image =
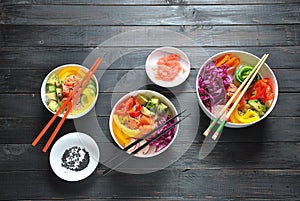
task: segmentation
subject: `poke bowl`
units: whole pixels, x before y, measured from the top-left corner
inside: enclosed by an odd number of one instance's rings
[[[60,107],[63,103],[71,94],[76,84],[78,84],[88,71],[87,67],[77,64],[67,64],[58,67],[54,69],[47,75],[43,81],[41,88],[41,98],[44,105],[51,113],[55,114]],[[77,102],[73,107],[70,113],[68,114],[67,119],[73,119],[81,117],[88,113],[94,106],[97,100],[99,91],[98,82],[94,74],[86,86]],[[65,108],[60,115],[59,113],[59,117],[63,117],[66,110]]]
[[[231,97],[242,82],[247,76],[258,62],[260,59],[256,56],[250,53],[243,51],[237,51],[233,50],[218,53],[206,60],[199,70],[196,81],[196,85],[198,101],[201,108],[210,119],[214,119],[218,113]],[[235,128],[242,128],[252,125],[261,121],[272,112],[275,106],[278,98],[278,85],[276,77],[269,66],[265,62],[244,95],[231,115],[229,120],[225,125],[226,127]]]
[[[170,100],[160,93],[150,90],[137,90],[124,95],[114,106],[110,115],[109,123],[109,127],[111,135],[116,144],[122,149],[156,128],[171,118],[177,115],[177,110]],[[146,158],[156,156],[168,149],[174,141],[178,133],[179,125],[176,125],[162,136],[152,142],[136,154],[134,155],[137,157]],[[174,120],[168,123],[148,138],[144,139],[128,150],[127,152],[131,153],[148,141],[163,130],[170,126],[178,120],[176,117]]]

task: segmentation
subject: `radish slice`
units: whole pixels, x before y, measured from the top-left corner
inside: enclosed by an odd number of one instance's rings
[[[148,144],[147,146],[143,148],[143,149],[138,152],[138,154],[142,155],[146,155],[150,148],[150,147]]]
[[[135,145],[128,150],[127,149],[127,153],[131,153],[138,148],[139,148],[140,144],[139,146],[139,143]],[[130,144],[134,142],[135,141],[137,141],[135,139],[131,138],[130,139]]]
[[[149,149],[146,154],[148,155],[153,154],[156,152],[156,147],[154,146],[150,146]]]

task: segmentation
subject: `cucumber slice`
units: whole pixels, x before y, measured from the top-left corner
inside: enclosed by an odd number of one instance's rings
[[[88,88],[86,88],[82,93],[80,98],[80,102],[82,106],[84,106],[92,104],[92,103],[95,99],[95,95],[96,95],[94,91],[92,89]]]
[[[88,88],[94,91],[94,94],[96,94],[97,90],[95,85],[90,83],[88,85],[87,83],[86,90]]]
[[[89,103],[88,98],[86,94],[82,94],[80,98],[80,102],[82,106],[84,106],[88,104]]]

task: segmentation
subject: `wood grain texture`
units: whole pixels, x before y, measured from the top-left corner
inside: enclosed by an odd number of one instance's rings
[[[158,0],[123,0],[89,0],[0,0],[0,156],[0,200],[101,200],[141,200],[174,201],[223,200],[300,200],[300,134],[300,104],[299,65],[300,27],[299,0],[293,0]],[[202,134],[211,121],[199,107],[200,115],[199,127],[195,139],[184,138],[180,145],[187,146],[187,140],[193,140],[192,144],[182,157],[165,169],[151,174],[141,175],[132,175],[114,172],[106,177],[101,176],[106,167],[100,167],[87,179],[74,183],[65,182],[54,175],[49,165],[49,153],[42,153],[41,150],[50,133],[46,134],[35,148],[31,146],[32,140],[52,116],[42,103],[40,96],[40,87],[43,79],[49,71],[60,65],[68,63],[82,63],[85,59],[99,44],[103,51],[122,52],[128,49],[132,52],[113,62],[100,81],[100,95],[95,108],[96,114],[89,117],[97,120],[106,136],[110,137],[108,122],[111,109],[111,95],[118,80],[135,66],[137,72],[143,71],[146,58],[153,49],[165,45],[165,36],[159,36],[149,43],[145,36],[135,34],[131,39],[102,44],[118,34],[140,30],[146,33],[159,29],[168,30],[188,37],[195,43],[182,43],[177,46],[187,53],[192,63],[192,70],[188,81],[193,88],[185,91],[184,102],[188,103],[194,97],[197,70],[208,57],[225,50],[240,50],[247,51],[259,56],[265,53],[271,53],[267,62],[277,76],[279,87],[279,98],[276,106],[270,115],[261,122],[250,127],[242,129],[225,128],[217,144],[208,156],[200,160],[199,153],[205,139]],[[55,139],[76,130],[76,122],[68,119]],[[152,85],[147,87],[164,93],[177,105],[177,99],[166,89]],[[192,131],[187,129],[178,133],[183,135]],[[168,36],[169,42],[179,37]],[[101,72],[100,68],[96,74]]]
[[[59,179],[49,170],[44,171],[6,172],[0,172],[1,180],[1,194],[3,199],[31,199],[34,193],[36,199],[51,199],[54,197],[68,199],[80,199],[85,198],[98,199],[115,199],[128,200],[136,198],[143,200],[158,199],[175,200],[179,198],[184,199],[209,200],[222,199],[263,199],[266,197],[269,199],[280,199],[289,200],[296,199],[298,194],[299,184],[297,180],[300,174],[299,170],[295,171],[287,170],[228,170],[224,169],[214,170],[207,170],[191,170],[190,171],[166,170],[153,174],[143,175],[136,177],[129,175],[118,173],[105,177],[101,176],[103,171],[96,171],[92,176],[81,182],[77,183],[67,183]],[[48,186],[47,191],[35,191],[41,186]],[[143,183],[143,186],[136,186],[136,183]],[[249,182],[253,184],[253,188],[249,188]],[[5,192],[4,190],[3,181],[5,181]],[[8,193],[14,191],[14,195]],[[31,185],[27,184],[30,179]],[[22,180],[18,179],[22,176]],[[226,192],[225,196],[222,192]],[[191,187],[186,188],[187,185]]]
[[[82,64],[86,57],[96,48],[92,46],[90,47],[17,47],[8,47],[3,47],[0,49],[1,69],[14,70],[18,69],[31,70],[46,70],[50,71],[57,66],[69,63],[73,63]],[[252,47],[181,47],[179,48],[187,54],[194,68],[199,67],[207,59],[211,56],[220,52],[230,50],[235,50],[246,51],[259,56],[267,52],[271,53],[267,61],[267,62],[272,69],[288,69],[292,70],[299,69],[299,65],[295,65],[300,62],[300,46],[281,46],[277,47],[271,46],[256,46]],[[144,66],[147,57],[155,47],[101,47],[103,52],[116,51],[131,51],[131,53],[125,55],[121,58],[115,61],[110,67],[110,69],[128,69],[128,66],[133,66],[141,68]],[[206,52],[206,54],[202,54],[202,52]]]
[[[299,123],[300,117],[267,117],[263,122],[244,129],[235,129],[225,128],[224,133],[219,141],[219,142],[250,143],[266,143],[287,142],[296,143],[300,141],[300,135],[294,130],[300,130],[300,125]],[[20,117],[6,118],[0,118],[0,144],[30,144],[39,132],[51,117],[50,112],[41,117],[30,117],[24,118]],[[195,139],[195,144],[201,143],[203,139],[202,133],[210,123],[209,120],[201,110],[200,122],[198,134]],[[59,136],[74,131],[75,127],[72,120],[67,120],[59,132]],[[99,124],[105,133],[109,133],[109,129],[107,123],[109,118],[107,115],[102,117],[97,117]],[[45,143],[49,134],[42,138],[40,143]],[[285,129],[284,134],[281,132],[276,132],[277,129]],[[50,133],[51,129],[47,132]]]
[[[47,70],[26,70],[18,69],[16,70],[0,70],[0,74],[2,78],[0,81],[0,93],[40,93],[41,87],[43,80],[47,75],[51,71]],[[279,93],[286,92],[286,93],[299,92],[300,90],[300,82],[296,82],[300,80],[300,69],[272,69],[275,75],[279,84]],[[100,92],[113,92],[114,88],[120,79],[127,74],[130,67],[136,65],[136,63],[132,65],[128,64],[123,68],[116,65],[111,66],[113,70],[109,70],[111,69],[105,71],[99,70],[95,74],[97,78],[103,73],[104,73],[103,77],[99,80],[100,86]],[[191,70],[189,77],[187,80],[194,90],[194,92],[196,87],[195,85],[197,76],[199,69],[195,70]],[[140,70],[131,71],[132,73],[137,72],[144,72],[144,67],[143,63],[137,66]],[[141,74],[147,74],[145,73],[138,73]],[[144,79],[148,79],[146,76]]]
[[[40,94],[0,94],[0,104],[3,105],[10,103],[10,107],[1,107],[1,118],[22,117],[41,117],[48,114],[49,111],[45,108],[41,101]],[[299,117],[300,106],[300,102],[298,101],[300,97],[300,93],[290,93],[286,94],[282,94],[279,98],[275,108],[270,115],[272,117]],[[96,103],[97,116],[109,116],[111,109],[110,104],[111,106],[111,94],[107,93],[102,93],[98,100],[97,105]],[[194,94],[186,93],[183,99],[188,102],[191,98],[194,98]],[[104,104],[109,107],[100,107]],[[13,113],[10,111],[18,111],[17,113]],[[289,107],[286,107],[287,102],[289,105]],[[169,94],[164,94],[167,96]]]
[[[57,5],[4,5],[1,12],[0,24],[29,25],[118,25],[196,25],[216,25],[263,24],[299,24],[299,11],[296,4],[282,5],[267,5],[217,5],[195,6],[132,6],[112,6],[114,7],[92,5],[83,7],[79,5],[67,5],[63,6]]]
[[[299,46],[299,41],[300,25],[296,24],[292,25],[284,25],[264,26],[260,25],[230,26],[188,26],[184,25],[180,26],[148,26],[144,27],[134,26],[21,26],[0,26],[2,40],[0,42],[0,46],[27,47],[62,46],[63,47],[69,46],[84,47],[94,47],[100,45],[105,41],[118,34],[137,30],[141,30],[146,33],[151,30],[156,29],[164,29],[184,34],[195,42],[195,44],[181,44],[181,46],[216,47],[234,47],[273,46]],[[121,41],[116,44],[110,43],[110,46],[124,47],[143,47],[143,44],[136,44],[131,40],[127,41]],[[151,47],[157,47],[162,45],[164,35],[151,43]],[[143,36],[136,35],[136,40],[141,41],[145,40]],[[149,41],[144,43],[149,45]],[[173,39],[178,39],[178,37]]]
[[[21,0],[2,0],[3,3],[7,5],[33,5],[37,4],[37,5],[41,4],[52,5],[78,5],[76,4],[83,5],[120,5],[124,6],[129,5],[204,5],[217,4],[215,5],[222,4],[228,5],[235,4],[271,4],[294,3],[298,3],[298,0],[246,0],[242,1],[234,0],[229,1],[227,0],[142,0],[144,1],[136,0],[113,0],[115,1],[107,0],[100,0],[102,1],[94,0],[89,0],[88,2],[84,0],[25,0],[27,1]]]

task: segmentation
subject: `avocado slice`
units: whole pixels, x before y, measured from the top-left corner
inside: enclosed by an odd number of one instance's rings
[[[141,94],[138,94],[136,98],[138,102],[142,105],[146,105],[148,101],[148,98],[145,96]]]
[[[141,111],[141,113],[147,116],[153,116],[156,114],[154,113],[148,109],[144,106],[142,106]]]
[[[48,100],[52,100],[57,101],[57,96],[55,91],[53,92],[46,93],[46,96]]]
[[[62,88],[56,88],[56,94],[58,99],[61,100],[62,98]]]
[[[52,100],[51,100],[48,105],[48,108],[54,112],[55,112],[59,109],[59,105],[56,101]]]
[[[250,100],[249,99],[248,104],[252,106],[254,110],[256,110],[258,112],[259,116],[263,116],[265,113],[267,109],[265,105],[262,104],[259,100],[255,99],[256,100]]]
[[[47,84],[46,89],[47,92],[55,92],[56,91],[56,87],[53,85],[51,85]]]
[[[168,108],[168,106],[161,102],[157,107],[157,112],[161,113],[165,113]]]
[[[53,75],[50,75],[49,79],[47,80],[46,84],[55,86],[56,80],[57,80],[57,76],[55,74],[51,74]]]
[[[160,99],[156,97],[152,97],[147,103],[146,106],[149,110],[154,111],[155,111],[157,106],[158,106],[160,100],[158,100]]]

